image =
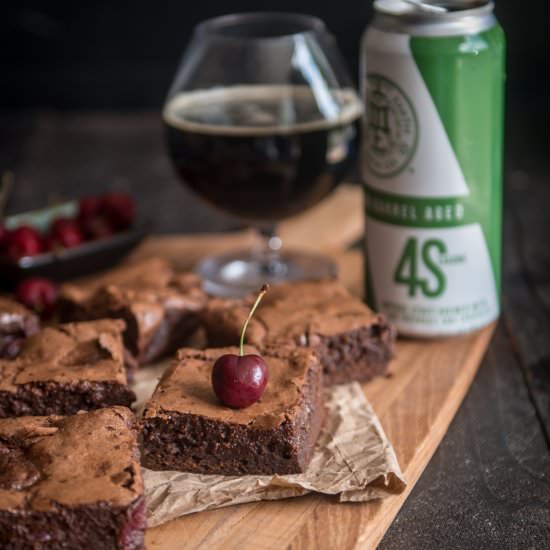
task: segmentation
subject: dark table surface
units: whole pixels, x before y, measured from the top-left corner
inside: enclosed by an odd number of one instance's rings
[[[503,315],[485,359],[468,394],[443,441],[380,545],[380,549],[503,549],[550,548],[550,245],[550,184],[545,152],[520,137],[509,139],[506,172]],[[0,115],[0,170],[12,169],[18,178],[9,213],[42,206],[52,200],[99,192],[112,188],[129,190],[138,197],[141,213],[154,219],[156,232],[185,232],[230,230],[236,227],[235,221],[209,209],[179,185],[165,156],[158,113],[86,113],[29,112]]]

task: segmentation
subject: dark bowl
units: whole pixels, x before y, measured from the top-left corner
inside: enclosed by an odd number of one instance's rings
[[[33,256],[24,257],[16,261],[0,256],[0,287],[7,290],[11,288],[19,281],[25,278],[35,276],[41,276],[49,278],[55,281],[62,281],[87,275],[110,267],[122,260],[126,255],[140,243],[149,232],[149,223],[135,223],[132,227],[122,232],[116,233],[110,237],[85,242],[74,248],[52,251]],[[13,229],[20,225],[27,224],[43,231],[53,219],[59,216],[72,216],[76,213],[77,203],[73,201],[53,207],[19,214],[5,218],[4,223],[9,229]]]

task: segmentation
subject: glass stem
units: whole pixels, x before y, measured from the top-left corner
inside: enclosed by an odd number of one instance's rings
[[[262,238],[260,243],[253,252],[254,259],[258,262],[261,272],[265,275],[268,280],[270,276],[276,277],[285,274],[287,268],[280,255],[280,250],[283,242],[277,234],[275,223],[267,226],[263,226],[259,228],[259,232]]]

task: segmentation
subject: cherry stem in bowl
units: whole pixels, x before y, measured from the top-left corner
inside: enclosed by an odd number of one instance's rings
[[[261,287],[260,292],[253,305],[243,325],[240,338],[240,348],[239,355],[242,357],[244,354],[244,339],[246,330],[251,319],[260,302],[263,297],[267,292],[269,288],[269,284],[265,284]]]

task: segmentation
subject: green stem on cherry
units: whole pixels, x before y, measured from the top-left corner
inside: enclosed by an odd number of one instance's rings
[[[246,330],[251,319],[260,302],[263,297],[267,292],[269,288],[269,284],[265,284],[261,287],[260,292],[253,305],[243,325],[240,338],[240,350],[239,355],[242,357],[244,354],[244,339]]]

